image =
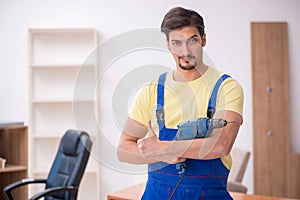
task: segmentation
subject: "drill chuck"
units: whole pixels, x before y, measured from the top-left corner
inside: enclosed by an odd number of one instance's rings
[[[221,128],[227,125],[227,121],[223,119],[210,119],[207,121],[209,121],[208,123],[210,124],[212,129]]]

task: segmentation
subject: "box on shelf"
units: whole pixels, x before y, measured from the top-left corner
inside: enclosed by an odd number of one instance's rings
[[[3,169],[5,168],[6,159],[0,158],[0,168]]]

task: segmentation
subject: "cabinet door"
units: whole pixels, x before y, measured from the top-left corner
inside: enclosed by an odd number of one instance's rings
[[[299,186],[299,178],[300,172],[292,171],[291,163],[295,161],[295,157],[290,152],[290,140],[289,99],[288,56],[287,23],[251,23],[252,54],[253,107],[254,153],[254,192],[257,194],[287,197],[300,197],[295,186],[291,186],[290,182]]]

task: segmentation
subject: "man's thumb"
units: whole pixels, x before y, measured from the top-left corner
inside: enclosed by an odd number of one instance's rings
[[[149,120],[147,126],[148,131],[148,135],[147,136],[149,137],[156,136],[156,135],[151,125],[151,120]]]

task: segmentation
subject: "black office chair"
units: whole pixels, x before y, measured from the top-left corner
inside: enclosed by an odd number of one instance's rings
[[[13,200],[13,195],[12,197],[11,191],[16,188],[24,185],[36,183],[42,183],[46,184],[45,190],[37,194],[29,199],[32,200],[40,199],[41,197],[45,197],[45,200],[76,200],[79,186],[81,180],[85,170],[90,154],[92,146],[92,142],[89,136],[86,132],[82,131],[74,130],[68,130],[63,137],[62,137],[58,151],[50,171],[48,175],[47,179],[32,179],[28,178],[13,183],[5,187],[3,190],[9,200]]]

